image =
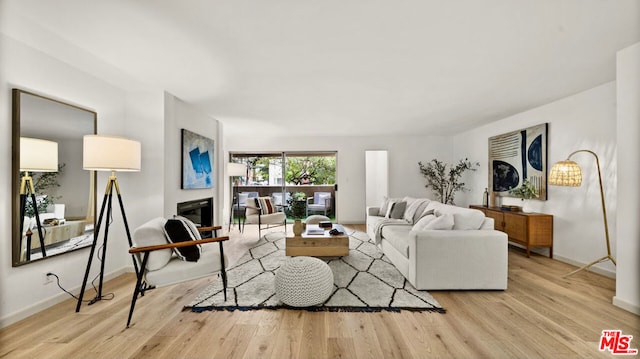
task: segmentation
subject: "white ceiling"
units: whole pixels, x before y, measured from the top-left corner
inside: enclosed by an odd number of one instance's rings
[[[227,135],[255,134],[414,135],[420,134],[447,135],[515,114],[615,79],[615,52],[640,40],[640,0],[337,0],[181,0],[59,0],[0,0],[2,31],[18,38],[18,28],[41,29],[50,36],[29,36],[30,45],[61,53],[67,61],[89,61],[94,56],[141,82],[160,87],[222,121]],[[59,37],[58,43],[81,49],[84,55],[75,58],[66,50],[51,46],[51,34]]]

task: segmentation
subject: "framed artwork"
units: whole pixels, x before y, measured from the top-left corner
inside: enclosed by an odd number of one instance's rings
[[[182,128],[182,178],[181,185],[182,189],[201,189],[212,188],[214,185],[214,175],[213,171],[214,165],[214,140],[200,135]]]
[[[548,123],[538,125],[489,138],[489,186],[497,195],[511,197],[509,190],[519,187],[526,178],[537,190],[539,200],[547,200],[547,133]]]

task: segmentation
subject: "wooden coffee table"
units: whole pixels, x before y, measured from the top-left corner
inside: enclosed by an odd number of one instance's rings
[[[344,233],[341,235],[329,235],[329,229],[324,230],[323,234],[308,234],[306,230],[301,236],[292,236],[286,238],[286,245],[285,252],[287,256],[312,256],[316,257],[327,256],[348,256],[349,252],[349,238],[342,225],[337,224],[333,224],[333,228],[337,229]],[[317,225],[307,225],[307,230],[320,227]]]

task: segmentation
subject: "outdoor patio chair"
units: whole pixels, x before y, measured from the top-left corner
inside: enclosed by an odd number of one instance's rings
[[[246,205],[247,200],[252,199],[259,197],[259,192],[240,192],[238,195],[239,203],[241,207]]]
[[[279,206],[286,206],[292,195],[288,192],[284,192],[284,198],[283,196],[283,192],[275,192],[271,194],[271,195],[274,205]]]
[[[314,197],[307,197],[306,216],[309,216],[309,212],[322,212],[326,217],[331,208],[332,197],[330,192],[314,192]]]

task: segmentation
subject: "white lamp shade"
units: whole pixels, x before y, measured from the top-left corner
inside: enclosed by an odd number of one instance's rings
[[[100,135],[85,135],[83,141],[83,167],[85,170],[106,171],[140,171],[141,167],[141,146],[140,142],[121,137]]]
[[[20,137],[20,171],[41,172],[58,172],[58,143],[56,142],[34,138]]]
[[[247,175],[246,170],[247,172],[247,168],[245,164],[239,163],[228,163],[227,169],[227,173],[229,177],[238,177],[245,176]]]

